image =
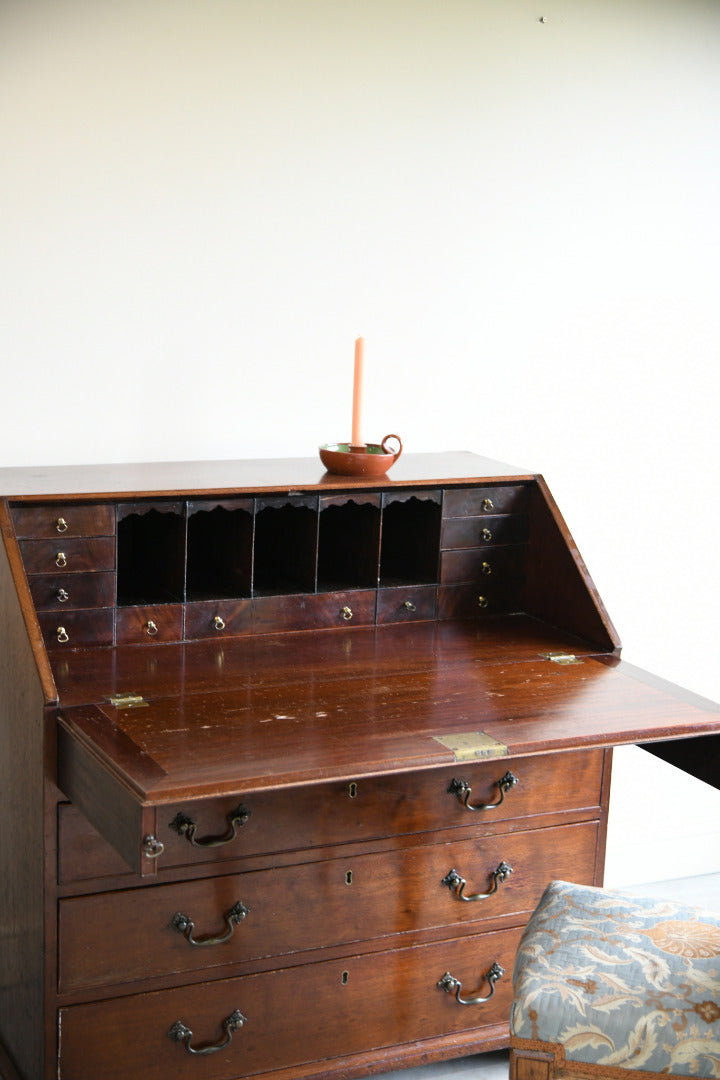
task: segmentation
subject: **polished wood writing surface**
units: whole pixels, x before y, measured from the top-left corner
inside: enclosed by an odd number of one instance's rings
[[[429,767],[454,761],[453,753],[437,739],[453,733],[484,733],[506,748],[505,754],[531,754],[593,746],[606,746],[720,731],[720,708],[700,699],[692,701],[668,688],[650,687],[621,661],[610,666],[589,655],[567,665],[540,658],[507,664],[447,660],[437,638],[423,651],[420,635],[413,641],[409,669],[398,659],[392,627],[375,630],[372,643],[380,665],[348,663],[344,678],[342,662],[332,674],[307,678],[302,639],[298,640],[288,671],[276,659],[271,681],[256,686],[254,679],[230,693],[223,689],[148,700],[147,707],[123,710],[107,705],[62,710],[61,726],[67,737],[89,745],[93,760],[121,779],[142,801],[171,802],[185,792],[199,796]],[[331,631],[325,644],[326,653],[350,656],[360,631]],[[72,776],[64,779],[72,796]]]

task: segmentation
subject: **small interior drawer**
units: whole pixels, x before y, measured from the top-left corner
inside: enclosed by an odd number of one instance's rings
[[[444,519],[441,534],[441,548],[446,549],[484,547],[499,544],[516,544],[525,542],[529,535],[529,520],[526,514],[513,515],[487,515],[482,517],[448,518]]]
[[[476,583],[483,587],[492,585],[494,589],[501,588],[511,594],[517,594],[519,588],[524,579],[524,571],[526,552],[526,545],[511,545],[491,549],[481,548],[469,548],[442,551],[440,580],[443,584]]]
[[[30,575],[29,580],[30,591],[37,611],[62,610],[96,607],[112,607],[115,599],[115,575],[112,571],[98,573],[77,573],[71,577],[52,574],[42,575]]]
[[[114,609],[108,608],[62,611],[47,611],[38,613],[38,620],[48,649],[69,649],[94,645],[113,645]]]
[[[529,489],[527,485],[495,485],[473,488],[457,488],[447,489],[444,494],[443,510],[444,516],[449,518],[470,516],[517,513],[527,507],[529,499]]]
[[[299,594],[280,596],[263,596],[253,599],[253,625],[255,632],[260,633],[300,630],[312,628],[319,629],[372,625],[375,618],[376,592],[374,589],[312,594]]]
[[[490,577],[482,577],[473,583],[439,585],[437,603],[438,619],[442,620],[475,618],[499,614],[507,614],[521,610],[523,593],[521,581],[503,581]]]
[[[57,574],[68,574],[78,572],[113,570],[115,566],[115,537],[76,538],[60,536],[56,539],[48,540],[26,540],[19,542],[25,567],[26,573]]]
[[[149,644],[181,640],[183,633],[183,608],[181,604],[167,604],[135,607],[121,607],[117,609],[116,622],[117,644]]]
[[[215,638],[219,640],[223,635],[234,635],[252,632],[252,601],[248,599],[222,600],[201,601],[185,604],[185,625],[184,636],[186,640],[194,640],[204,638]]]
[[[51,505],[15,507],[12,512],[13,521],[18,538],[41,538],[103,536],[113,536],[115,531],[115,506],[108,504],[55,504]]]
[[[411,621],[421,619],[434,619],[436,610],[436,586],[418,586],[380,589],[378,593],[377,608],[377,624]]]
[[[520,928],[365,955],[354,955],[257,974],[63,1008],[58,1018],[62,1033],[58,1074],[65,1080],[82,1080],[91,1075],[107,1080],[124,1080],[133,1075],[148,1080],[195,1080],[200,1073],[215,1080],[228,1080],[283,1068],[298,1068],[304,1063],[362,1054],[369,1047],[397,1046],[446,1034],[506,1023],[512,995],[511,974]],[[191,1033],[192,1048],[228,1043],[222,1051],[200,1060],[168,1035],[178,1022]],[[442,987],[447,972],[461,983],[462,994],[489,997],[481,1006],[466,1007]],[[240,1015],[229,1040],[222,1023],[237,1010]],[[504,971],[497,980],[487,981],[495,963]],[[212,1063],[210,1072],[202,1068],[203,1060]]]

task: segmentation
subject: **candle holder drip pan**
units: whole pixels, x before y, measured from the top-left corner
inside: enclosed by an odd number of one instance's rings
[[[402,452],[402,443],[400,437],[394,434],[389,434],[378,444],[364,444],[357,446],[347,443],[326,444],[319,448],[320,459],[330,473],[348,476],[366,476],[371,477],[384,475],[400,456]],[[389,440],[395,440],[398,448],[392,451],[387,444]]]

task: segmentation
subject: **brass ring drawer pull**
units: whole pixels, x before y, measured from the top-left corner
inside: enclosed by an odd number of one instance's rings
[[[222,617],[218,615],[213,616],[212,624],[213,628],[217,631],[221,631],[226,628],[226,624]]]
[[[60,568],[64,568],[67,566],[68,560],[66,553],[60,551],[56,553],[55,561],[55,565]]]
[[[158,632],[158,626],[154,621],[150,620],[145,624],[146,633],[150,636],[156,636]]]
[[[448,886],[458,899],[468,902],[483,900],[495,894],[498,890],[500,884],[504,883],[512,872],[512,867],[503,861],[497,867],[491,874],[492,885],[487,892],[465,895],[464,890],[467,882],[453,867],[440,884]]]
[[[410,613],[415,613],[417,610],[416,604],[409,600],[405,600],[402,607]]]
[[[472,1005],[481,1004],[488,1001],[494,996],[496,983],[506,972],[499,963],[494,962],[485,977],[490,986],[490,993],[484,996],[476,994],[466,998],[461,997],[462,982],[447,972],[436,985],[448,993],[454,993],[457,1001],[462,1005]]]
[[[520,781],[512,772],[508,771],[495,783],[500,792],[500,798],[494,803],[485,803],[471,804],[469,800],[471,793],[471,787],[468,781],[461,779],[453,778],[448,789],[449,793],[456,795],[461,804],[467,809],[473,811],[494,809],[502,804],[506,793]]]
[[[194,922],[190,917],[176,911],[169,925],[184,936],[190,945],[199,947],[216,945],[226,943],[233,935],[235,926],[239,923],[249,914],[249,909],[240,900],[223,916],[228,930],[223,934],[218,936],[207,935],[200,938],[193,938]]]
[[[343,620],[348,621],[352,620],[353,616],[353,612],[351,608],[346,605],[341,609],[340,614]]]
[[[59,626],[56,631],[56,635],[58,643],[67,643],[69,640],[69,636],[64,626]]]
[[[250,811],[240,804],[236,809],[227,815],[228,825],[228,832],[221,836],[196,839],[195,834],[198,825],[180,811],[170,824],[170,827],[180,835],[185,837],[193,846],[205,848],[222,846],[234,840],[240,827],[246,823],[250,816]]]
[[[64,533],[68,528],[68,522],[62,517],[58,517],[56,524],[56,531],[59,533]]]
[[[154,859],[158,858],[164,851],[164,844],[151,834],[147,834],[143,839],[142,848],[143,853],[147,858]]]
[[[59,588],[56,594],[56,599],[61,603],[66,603],[69,599],[69,594],[64,588]]]
[[[233,1013],[222,1022],[222,1026],[225,1031],[225,1039],[221,1043],[195,1048],[190,1044],[194,1033],[178,1019],[168,1032],[168,1036],[173,1042],[184,1043],[186,1049],[189,1053],[197,1055],[206,1055],[221,1050],[230,1044],[233,1034],[241,1028],[247,1021],[237,1008]]]

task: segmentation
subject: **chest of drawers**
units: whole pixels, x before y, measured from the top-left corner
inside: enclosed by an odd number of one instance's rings
[[[357,481],[321,475],[313,462],[2,472],[0,575],[0,718],[3,742],[0,871],[10,885],[4,913],[0,1040],[20,1080],[119,1078],[230,1080],[351,1077],[506,1045],[512,961],[520,932],[550,878],[601,884],[613,745],[657,742],[664,754],[677,738],[714,751],[720,729],[718,708],[625,666],[613,627],[542,479],[467,455],[407,456],[388,479]]]

